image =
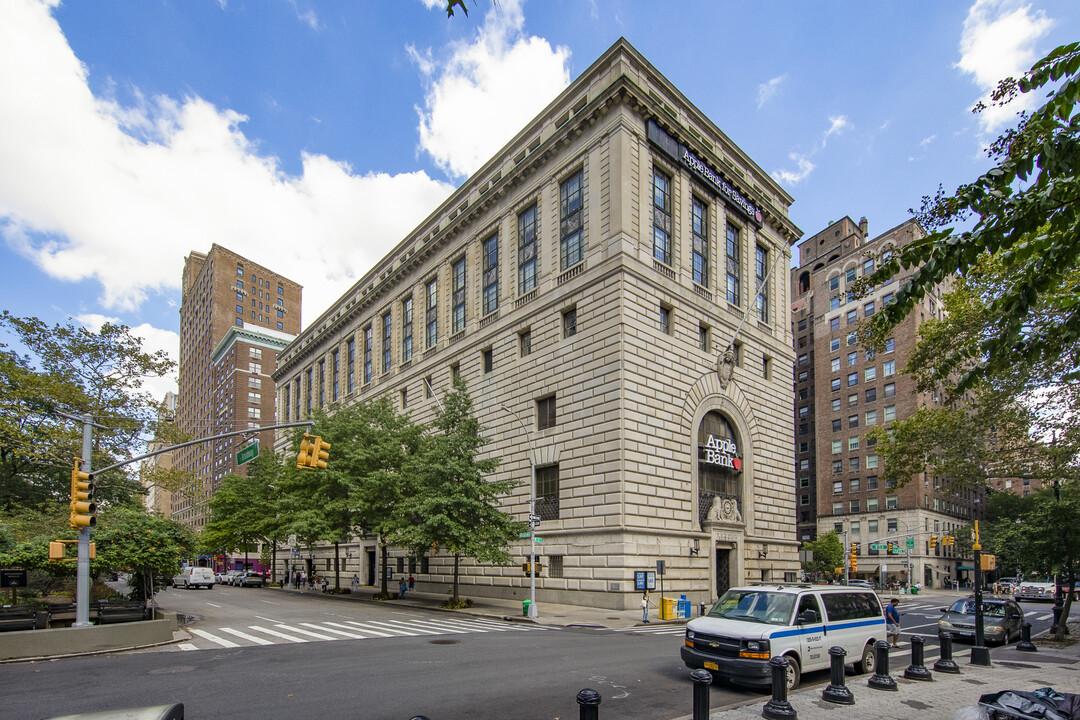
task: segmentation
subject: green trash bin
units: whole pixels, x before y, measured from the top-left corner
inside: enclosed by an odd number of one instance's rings
[[[523,617],[529,617],[529,611],[532,600],[526,599],[522,601],[523,613]]]
[[[911,586],[910,589],[910,593],[913,595],[917,595],[919,591],[919,588],[915,586]]]

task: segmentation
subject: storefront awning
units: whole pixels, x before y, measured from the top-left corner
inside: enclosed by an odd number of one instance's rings
[[[974,567],[973,566],[963,565],[958,565],[956,570],[964,570],[973,571]]]

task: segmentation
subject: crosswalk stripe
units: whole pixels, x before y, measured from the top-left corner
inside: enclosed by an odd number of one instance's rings
[[[196,645],[189,643],[177,643],[177,648],[183,651],[190,651],[200,649]]]
[[[280,624],[275,626],[277,627],[294,632],[295,632],[326,640],[336,640],[339,638],[311,631]],[[330,630],[319,625],[305,622],[299,624],[305,627],[312,628],[326,632],[330,632]]]
[[[408,634],[400,631],[393,633],[387,632],[385,628],[375,629],[368,623],[363,623],[349,620],[345,623],[361,628],[362,632],[382,637],[394,637],[403,634]]]
[[[251,635],[232,628],[225,627],[220,630],[236,636],[256,643],[262,645],[270,645],[274,643],[269,640]]]
[[[451,627],[445,626],[433,621],[421,620],[416,620],[411,622],[409,627],[414,627],[418,625],[422,627],[439,629],[446,633],[455,634],[467,634],[473,632],[481,632],[478,630],[472,629],[468,630],[464,629],[458,629]],[[389,621],[393,623],[398,621]]]
[[[407,630],[391,625],[387,622],[373,621],[369,621],[368,626],[379,626],[382,630],[393,633],[397,635],[411,636],[428,635],[437,635],[441,633],[426,629],[416,628],[406,624]]]
[[[258,626],[248,626],[253,630],[299,643],[309,642],[307,639],[301,638]]]
[[[201,630],[202,629],[189,628],[190,632],[198,636],[227,648],[240,647],[237,643],[219,637],[211,633]]]
[[[515,631],[519,628],[503,624],[503,625],[477,620],[473,621],[469,620],[447,619],[445,620],[439,620],[439,622],[470,629],[477,628],[499,632]]]
[[[327,621],[323,624],[331,627],[322,628],[328,632],[332,632],[352,639],[364,639],[364,636],[353,632],[345,632],[345,630],[352,630],[352,628],[335,622]],[[334,629],[336,628],[344,628],[344,630]]]

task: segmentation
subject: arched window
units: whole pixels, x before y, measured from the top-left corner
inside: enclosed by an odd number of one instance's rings
[[[740,440],[730,422],[719,412],[713,411],[706,414],[698,428],[699,523],[706,519],[715,497],[726,497],[734,499],[741,514],[743,452]]]

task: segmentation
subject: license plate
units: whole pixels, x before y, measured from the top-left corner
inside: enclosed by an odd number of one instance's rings
[[[714,670],[718,670],[718,664],[714,662],[709,661],[705,661],[703,664],[705,669]]]

